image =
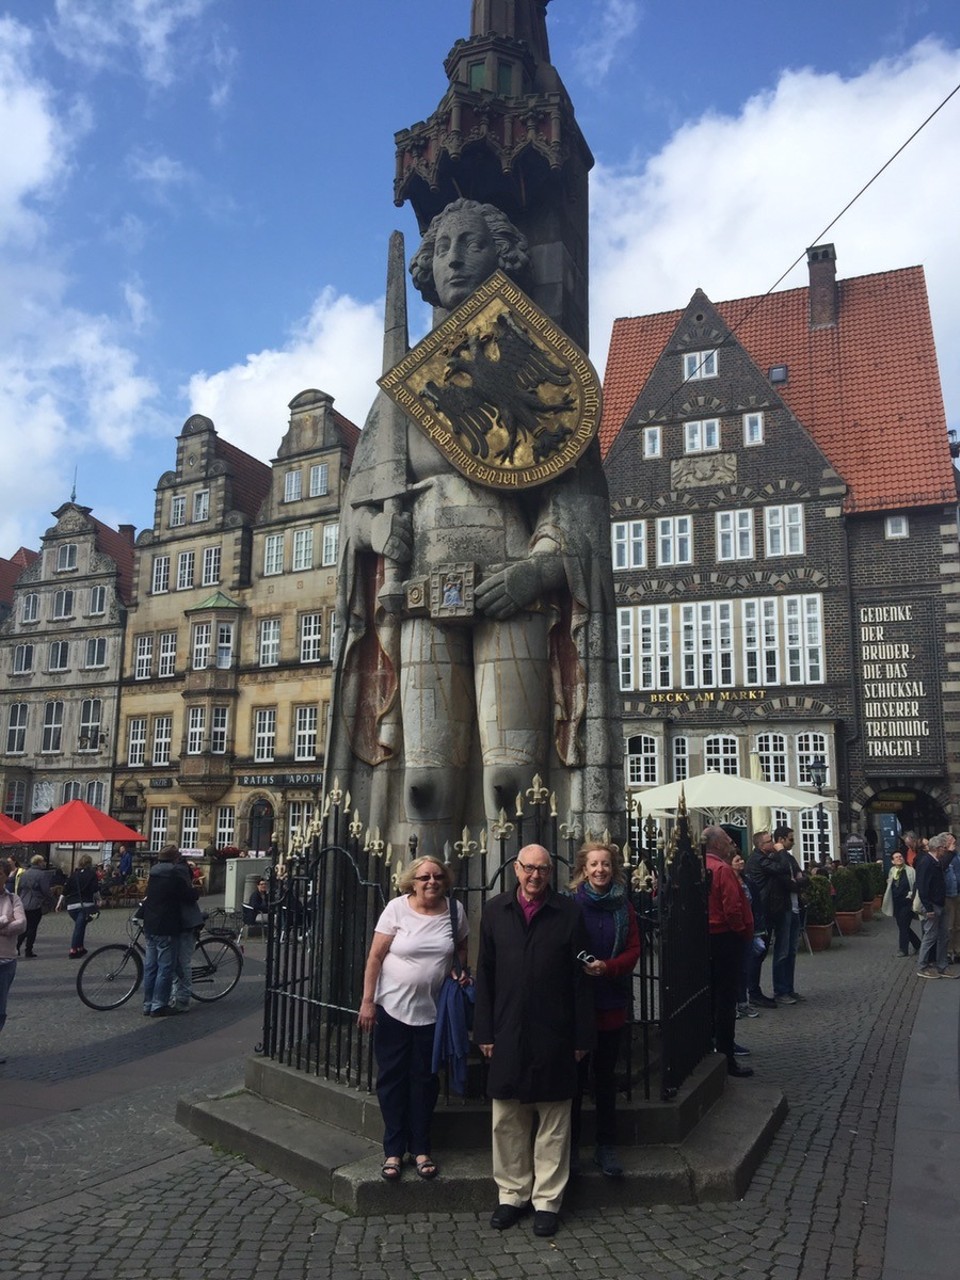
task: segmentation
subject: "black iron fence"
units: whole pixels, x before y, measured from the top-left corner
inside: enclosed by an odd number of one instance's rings
[[[418,855],[416,838],[398,849],[345,812],[342,796],[334,789],[313,827],[270,878],[263,1036],[257,1051],[286,1065],[362,1090],[372,1090],[375,1078],[371,1038],[356,1028],[366,957],[376,920],[393,893],[402,867]],[[660,1097],[669,1098],[710,1048],[709,979],[704,861],[690,840],[685,814],[667,843],[650,819],[644,826],[644,847],[625,851],[632,900],[641,930],[641,957],[633,978],[632,1024],[623,1066],[624,1092],[651,1098],[659,1083]],[[536,778],[512,817],[502,814],[491,830],[492,844],[465,831],[445,851],[454,876],[454,892],[471,919],[471,938],[477,938],[480,912],[488,897],[514,885],[512,864],[518,850],[531,842],[547,847],[554,862],[554,885],[565,887],[579,843],[576,832],[560,821],[548,793]]]

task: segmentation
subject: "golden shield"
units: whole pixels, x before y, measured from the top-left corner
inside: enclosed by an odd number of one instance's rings
[[[599,426],[601,403],[600,380],[585,354],[500,270],[378,381],[381,388],[410,416],[456,468],[474,482],[497,489],[527,488],[544,484],[573,466],[587,449]]]

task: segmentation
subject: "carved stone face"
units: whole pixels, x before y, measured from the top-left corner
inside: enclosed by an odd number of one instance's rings
[[[449,310],[462,302],[497,269],[499,258],[497,247],[483,216],[475,210],[457,210],[444,217],[436,237],[433,261],[433,273],[437,294],[443,307]]]

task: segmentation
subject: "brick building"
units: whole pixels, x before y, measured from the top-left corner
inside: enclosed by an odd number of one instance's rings
[[[889,844],[897,825],[939,831],[955,817],[960,774],[960,559],[957,530],[957,477],[951,458],[922,268],[916,267],[838,281],[832,244],[808,251],[809,286],[715,305],[698,289],[685,310],[617,320],[608,359],[601,437],[611,495],[627,781],[630,791],[708,769],[746,774],[756,752],[766,778],[811,790],[811,807],[799,815],[798,843],[806,860],[817,856],[821,840],[811,766],[825,762],[825,794],[839,798],[839,816],[826,815],[826,844],[832,854],[847,831],[877,831]]]

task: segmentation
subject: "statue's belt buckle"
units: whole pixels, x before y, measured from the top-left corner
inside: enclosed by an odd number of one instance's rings
[[[405,613],[412,617],[428,617],[437,621],[449,622],[468,621],[474,617],[475,609],[474,595],[477,577],[476,565],[471,563],[453,563],[440,565],[427,575],[406,581],[404,585]]]

